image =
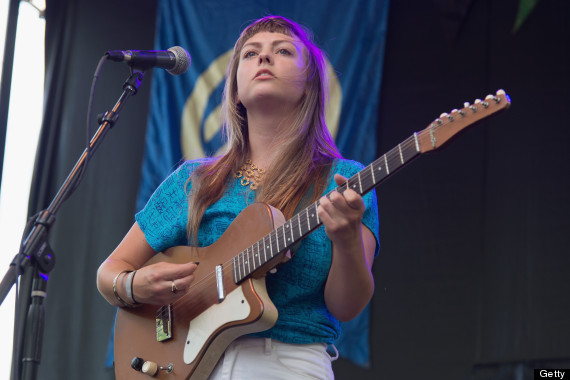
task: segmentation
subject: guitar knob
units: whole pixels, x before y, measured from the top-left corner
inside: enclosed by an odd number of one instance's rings
[[[142,366],[141,372],[152,377],[156,375],[158,372],[158,367],[157,363],[148,361],[146,361]]]
[[[131,367],[137,371],[141,372],[142,370],[143,365],[145,361],[142,358],[138,357],[134,357],[131,362]]]

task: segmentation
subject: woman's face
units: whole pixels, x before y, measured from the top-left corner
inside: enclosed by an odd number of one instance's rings
[[[240,52],[237,74],[238,99],[246,109],[253,106],[266,104],[277,101],[279,103],[273,103],[284,107],[288,105],[297,106],[305,92],[306,80],[305,47],[298,38],[279,33],[265,32],[259,32],[246,41]]]

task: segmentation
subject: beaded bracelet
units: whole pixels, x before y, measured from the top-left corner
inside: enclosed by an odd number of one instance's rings
[[[116,287],[116,283],[119,276],[124,273],[130,273],[133,271],[124,270],[126,271],[122,271],[116,275],[113,281],[113,291],[116,298],[122,305],[126,307],[131,308],[134,306],[130,304],[129,304],[120,297],[117,291]]]

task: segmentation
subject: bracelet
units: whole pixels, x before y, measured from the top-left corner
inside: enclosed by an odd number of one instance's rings
[[[134,304],[138,305],[140,303],[135,300],[134,295],[133,287],[135,274],[137,273],[137,270],[135,270],[132,275],[131,290],[131,298]]]
[[[131,271],[125,270],[123,271],[122,271],[116,275],[113,281],[113,292],[117,300],[124,306],[130,308],[131,308],[134,306],[129,304],[120,297],[117,291],[116,287],[116,283],[119,276],[124,273],[131,273]]]
[[[136,302],[134,298],[133,287],[133,280],[135,275],[137,271],[136,270],[131,272],[127,275],[127,277],[125,287],[127,297],[134,305],[138,304],[138,302]]]

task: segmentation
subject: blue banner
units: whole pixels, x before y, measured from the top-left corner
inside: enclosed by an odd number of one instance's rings
[[[221,127],[219,114],[225,71],[234,44],[244,27],[254,20],[272,14],[287,17],[309,28],[314,34],[316,43],[327,53],[331,75],[329,108],[327,112],[327,124],[342,156],[368,164],[376,158],[376,129],[389,0],[242,0],[238,2],[219,0],[160,0],[158,4],[155,50],[165,50],[173,46],[181,46],[191,53],[192,63],[187,73],[174,77],[163,70],[155,70],[153,74],[150,111],[146,140],[146,151],[143,163],[141,184],[137,201],[137,210],[141,209],[159,184],[181,161],[215,154],[222,148]],[[338,344],[341,355],[363,366],[368,366],[368,310],[356,320],[345,325],[342,330],[350,335],[351,339],[340,338]]]

